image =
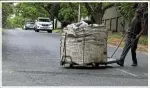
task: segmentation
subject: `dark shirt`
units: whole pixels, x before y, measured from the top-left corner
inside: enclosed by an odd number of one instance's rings
[[[134,17],[132,20],[130,25],[128,31],[131,35],[136,35],[140,33],[141,29],[141,19],[139,18]]]

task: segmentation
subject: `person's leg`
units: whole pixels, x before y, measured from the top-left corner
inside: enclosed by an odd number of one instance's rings
[[[137,64],[136,52],[138,41],[139,39],[135,40],[134,39],[132,46],[131,44],[131,49],[132,59],[133,63],[132,66],[136,66]]]
[[[123,51],[121,55],[120,60],[117,64],[122,65],[124,64],[124,61],[127,54],[130,49],[131,45],[131,38],[127,36],[125,41],[125,45],[123,49]]]

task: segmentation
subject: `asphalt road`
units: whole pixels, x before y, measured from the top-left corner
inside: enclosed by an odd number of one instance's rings
[[[42,32],[37,33],[31,30],[5,30],[7,29],[3,30],[2,39],[2,85],[5,86],[148,86],[148,55],[140,52],[138,52],[137,57],[138,57],[139,65],[138,67],[133,67],[131,66],[132,62],[130,52],[128,55],[125,62],[125,66],[121,67],[115,64],[112,64],[106,67],[92,68],[77,67],[75,68],[65,68],[61,66],[60,65],[60,50],[59,52],[60,46],[60,35],[56,33],[52,33]],[[110,56],[113,52],[115,48],[116,47],[110,46],[108,46],[108,56]],[[119,57],[122,51],[121,47],[115,56],[117,58]]]

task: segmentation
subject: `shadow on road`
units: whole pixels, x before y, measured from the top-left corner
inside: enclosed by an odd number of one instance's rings
[[[71,69],[86,69],[90,70],[97,69],[102,69],[113,68],[115,67],[109,66],[105,66],[93,67],[81,66],[77,66],[71,67],[67,66],[62,68]]]

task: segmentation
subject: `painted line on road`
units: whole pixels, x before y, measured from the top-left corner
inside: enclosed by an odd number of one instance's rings
[[[144,73],[145,76],[148,76],[148,73]]]
[[[135,77],[138,77],[138,75],[134,74],[124,70],[118,69],[115,69],[120,71],[128,74]]]

